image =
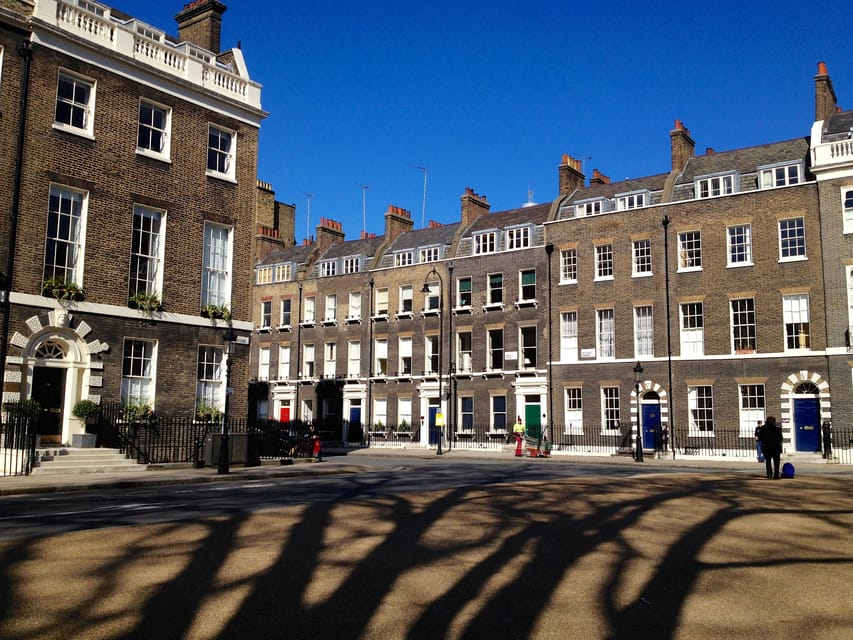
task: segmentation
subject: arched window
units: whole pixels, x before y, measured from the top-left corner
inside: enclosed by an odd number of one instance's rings
[[[794,394],[803,395],[819,395],[819,389],[814,383],[810,382],[800,382],[794,389]]]
[[[64,359],[66,355],[66,351],[63,344],[57,341],[51,340],[45,340],[44,342],[40,343],[35,351],[35,358],[40,359]]]

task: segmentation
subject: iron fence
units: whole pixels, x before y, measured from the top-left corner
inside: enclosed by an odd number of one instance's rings
[[[37,459],[36,451],[38,426],[40,409],[30,401],[22,402],[8,402],[3,405],[2,423],[0,423],[0,476],[29,475],[34,463]]]

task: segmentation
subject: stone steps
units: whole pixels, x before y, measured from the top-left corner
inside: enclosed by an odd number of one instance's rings
[[[32,468],[33,475],[50,475],[96,473],[115,473],[138,472],[147,470],[147,465],[139,464],[134,460],[126,458],[125,455],[114,449],[90,448],[57,447],[37,450],[40,466]],[[53,460],[41,460],[45,452],[53,455]]]

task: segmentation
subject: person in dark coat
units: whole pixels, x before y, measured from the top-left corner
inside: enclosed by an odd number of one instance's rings
[[[758,436],[765,459],[767,478],[779,479],[780,475],[780,459],[782,450],[783,438],[781,429],[776,423],[776,418],[771,416],[766,418],[765,422],[758,431]]]

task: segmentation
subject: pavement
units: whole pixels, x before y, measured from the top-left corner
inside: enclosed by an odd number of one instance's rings
[[[0,496],[110,489],[126,489],[149,485],[169,485],[212,482],[243,481],[251,479],[297,477],[355,473],[375,470],[380,468],[370,462],[372,456],[388,456],[403,459],[410,458],[431,459],[444,461],[461,460],[505,460],[513,458],[512,454],[502,450],[473,450],[455,449],[439,457],[434,450],[415,448],[373,448],[348,449],[324,456],[322,463],[309,459],[298,459],[289,464],[266,461],[260,466],[232,465],[228,474],[219,474],[215,467],[195,468],[186,464],[164,465],[150,465],[143,471],[137,470],[119,473],[71,473],[59,475],[0,476]],[[519,458],[517,464],[560,464],[615,465],[647,469],[652,468],[735,472],[744,473],[753,471],[759,476],[764,476],[764,464],[745,460],[728,460],[687,457],[676,458],[647,456],[641,464],[626,456],[580,456],[554,455],[549,458]],[[853,478],[853,465],[828,464],[821,462],[801,462],[794,460],[797,476],[815,475]]]

